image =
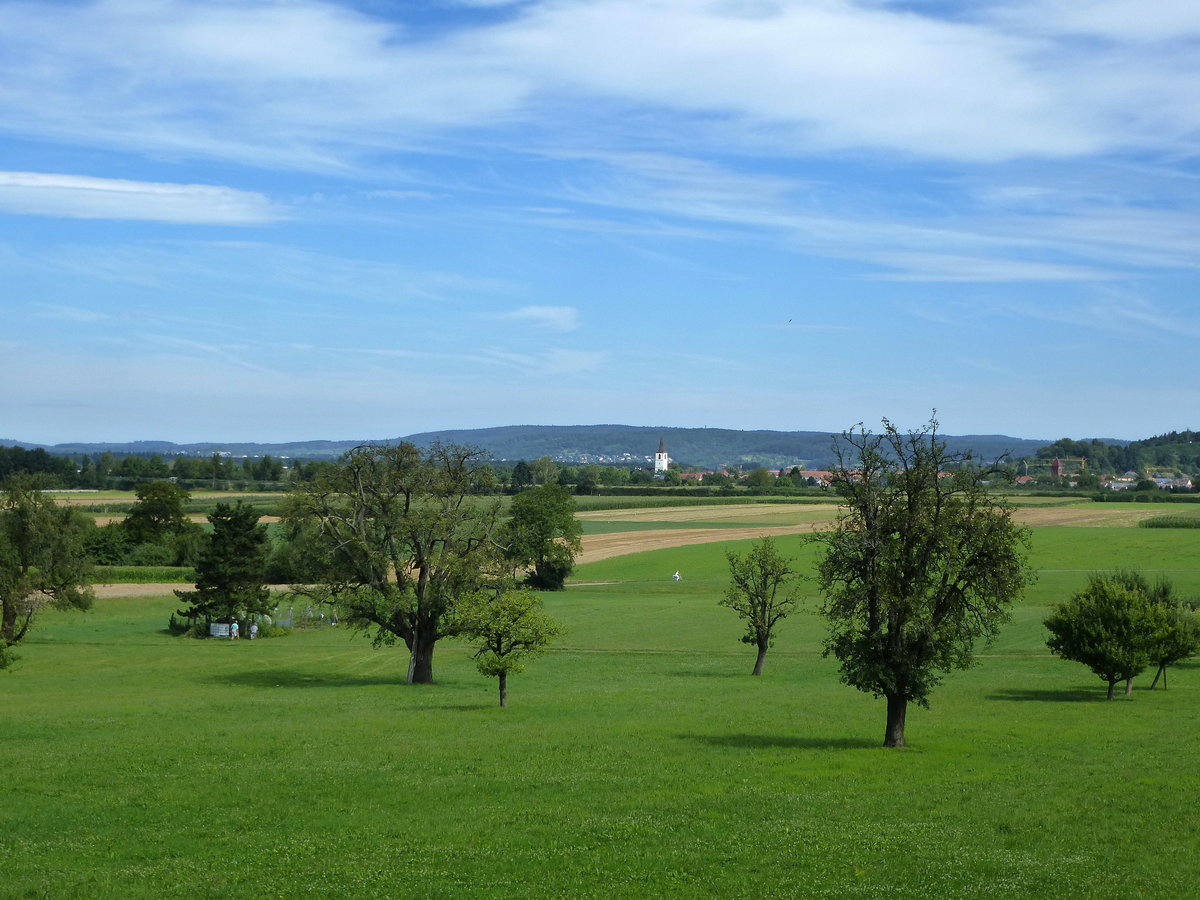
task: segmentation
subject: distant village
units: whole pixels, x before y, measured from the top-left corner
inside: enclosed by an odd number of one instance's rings
[[[1189,490],[1193,488],[1193,479],[1188,475],[1165,468],[1152,468],[1146,472],[1127,471],[1119,474],[1105,473],[1092,476],[1096,481],[1088,485],[1114,491],[1133,490],[1148,480],[1161,489]],[[1032,464],[1044,463],[1045,470],[1040,476],[1026,472],[1013,478],[1013,485],[1025,487],[1048,483],[1074,488],[1083,484],[1087,474],[1087,461],[1083,457],[1066,460],[1055,457],[1048,461],[1037,461]],[[804,468],[799,464],[765,470],[773,478],[790,480],[810,486],[827,487],[833,483],[836,474],[830,470],[817,470]],[[681,483],[701,484],[717,480],[726,484],[747,474],[740,469],[678,470]],[[672,470],[673,464],[666,449],[664,441],[660,440],[659,448],[652,465],[657,478]],[[1030,469],[1030,461],[1025,460],[1018,464],[1026,470]]]

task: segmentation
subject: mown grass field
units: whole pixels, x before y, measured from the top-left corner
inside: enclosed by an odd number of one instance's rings
[[[882,703],[838,684],[835,663],[820,656],[821,622],[810,606],[785,622],[761,678],[748,676],[754,659],[735,614],[716,605],[728,574],[722,543],[665,549],[580,566],[568,591],[546,597],[549,610],[569,628],[557,648],[510,682],[510,708],[497,707],[494,682],[477,675],[464,647],[448,641],[437,650],[435,687],[403,686],[406,657],[333,627],[257,642],[194,641],[163,634],[174,597],[104,600],[88,614],[49,614],[26,644],[17,670],[1,674],[0,897],[1060,897],[1189,897],[1200,893],[1200,842],[1193,828],[1199,799],[1200,663],[1172,669],[1169,688],[1105,703],[1103,685],[1083,667],[1047,656],[1040,624],[1048,606],[1081,585],[1089,571],[1123,564],[1170,576],[1185,593],[1200,594],[1200,555],[1195,530],[1035,528],[1033,559],[1041,575],[999,639],[970,672],[952,674],[934,694],[932,710],[910,710],[906,751],[884,750]],[[781,549],[811,561],[800,538],[782,537]]]

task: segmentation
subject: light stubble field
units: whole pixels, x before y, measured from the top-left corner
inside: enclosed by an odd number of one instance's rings
[[[808,533],[829,528],[838,518],[835,504],[799,505],[750,503],[715,507],[690,507],[591,511],[578,513],[578,518],[585,523],[611,526],[632,525],[642,530],[619,530],[585,534],[580,562],[592,562],[629,553],[720,541]],[[1058,505],[1047,507],[1022,506],[1017,509],[1016,520],[1031,527],[1059,526],[1130,527],[1145,519],[1164,513],[1164,505],[1121,503],[1123,504]],[[710,527],[687,529],[686,523],[705,523]],[[670,523],[670,528],[646,528],[651,523]]]

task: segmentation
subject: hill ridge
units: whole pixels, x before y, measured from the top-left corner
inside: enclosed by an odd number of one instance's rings
[[[312,459],[334,459],[359,444],[408,441],[425,447],[437,441],[478,446],[499,461],[531,460],[547,456],[566,463],[639,464],[651,460],[662,439],[672,459],[682,465],[709,468],[728,466],[801,466],[821,469],[834,463],[833,431],[707,428],[602,424],[598,425],[512,425],[418,432],[393,438],[275,442],[208,441],[188,443],[154,440],[122,442],[77,442],[43,445],[15,441],[8,444],[43,449],[56,454],[124,454],[266,456]],[[993,435],[942,435],[952,450],[969,450],[984,460],[1010,453],[1013,457],[1032,456],[1052,440]]]

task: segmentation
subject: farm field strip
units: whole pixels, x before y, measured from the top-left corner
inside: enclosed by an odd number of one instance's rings
[[[579,563],[586,563],[637,552],[721,541],[808,533],[830,527],[835,523],[839,511],[835,505],[776,506],[746,504],[726,507],[666,507],[653,509],[593,511],[577,515],[583,521],[602,521],[617,526],[623,521],[635,524],[632,530],[583,535]],[[1068,507],[1018,507],[1013,515],[1017,521],[1031,527],[1135,527],[1140,521],[1163,514],[1169,504],[1092,504]],[[787,524],[734,526],[738,520],[760,521],[767,517],[790,520]],[[728,527],[680,528],[678,523],[721,523]],[[653,522],[671,523],[672,527],[659,529],[647,528]]]
[[[575,516],[582,521],[678,522],[734,523],[741,522],[757,522],[768,519],[785,519],[795,523],[826,520],[836,509],[836,504],[830,503],[815,504],[753,503],[738,504],[673,506],[580,511]]]

